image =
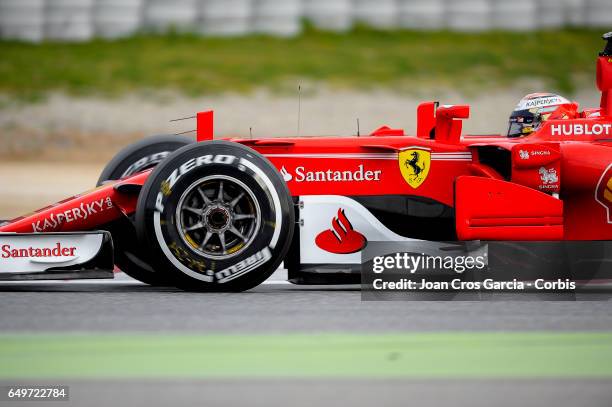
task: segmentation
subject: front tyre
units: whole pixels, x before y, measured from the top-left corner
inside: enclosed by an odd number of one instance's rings
[[[187,137],[172,135],[159,135],[146,138],[129,145],[117,153],[105,167],[100,175],[96,186],[99,186],[110,180],[116,180],[127,177],[154,167],[164,160],[172,152],[186,145],[194,143],[193,139]]]
[[[116,180],[131,176],[139,172],[155,167],[174,151],[186,145],[195,143],[191,138],[168,135],[159,135],[146,138],[130,145],[118,152],[102,171],[97,183],[97,187],[109,181]],[[135,228],[130,219],[124,218],[105,226],[105,229],[111,232],[113,239],[116,265],[129,276],[147,284],[155,286],[165,286],[170,283],[156,271],[148,262],[147,252],[142,253],[137,243]]]
[[[211,141],[184,147],[176,151],[157,167],[147,180],[139,197],[136,213],[136,228],[141,245],[150,249],[156,270],[164,274],[180,288],[201,291],[243,291],[259,285],[273,273],[285,257],[293,234],[294,222],[293,203],[287,187],[280,174],[268,160],[254,150],[236,143],[224,141]]]

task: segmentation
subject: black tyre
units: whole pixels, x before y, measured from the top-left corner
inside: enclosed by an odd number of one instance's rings
[[[116,154],[103,170],[96,185],[101,185],[107,181],[120,179],[154,167],[174,151],[184,146],[195,142],[191,138],[168,135],[160,135],[146,138],[126,147]],[[170,283],[162,274],[156,273],[152,266],[146,261],[147,257],[142,254],[137,241],[136,232],[133,223],[130,219],[121,219],[105,227],[106,230],[110,231],[113,238],[115,257],[115,264],[124,272],[131,277],[148,284],[156,286],[170,285]]]
[[[280,174],[268,160],[254,150],[236,143],[224,141],[211,141],[184,147],[173,153],[153,171],[140,193],[136,213],[136,227],[141,246],[149,248],[156,270],[170,278],[176,286],[187,290],[202,291],[243,291],[259,285],[272,274],[283,260],[291,242],[294,225],[293,203],[288,189]]]
[[[111,180],[117,180],[154,167],[162,161],[172,152],[186,145],[194,143],[193,139],[188,137],[172,135],[158,135],[149,137],[129,145],[118,152],[104,168],[97,182],[97,186],[101,185],[105,182]]]

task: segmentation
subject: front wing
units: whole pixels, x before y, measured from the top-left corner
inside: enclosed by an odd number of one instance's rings
[[[105,278],[113,278],[114,263],[112,238],[109,232],[101,231],[65,233],[0,233],[0,281],[21,280],[74,279]]]

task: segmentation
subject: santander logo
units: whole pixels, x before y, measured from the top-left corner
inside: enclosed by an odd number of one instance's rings
[[[43,258],[56,259],[61,262],[67,261],[67,258],[72,258],[76,257],[76,247],[67,247],[63,246],[58,242],[54,247],[25,247],[16,248],[9,244],[5,244],[0,247],[0,257],[3,259],[22,258],[45,259]]]
[[[319,233],[315,238],[315,242],[318,247],[329,252],[339,254],[348,254],[357,252],[363,249],[367,245],[367,240],[364,235],[354,230],[343,209],[339,208],[336,216],[332,219],[332,228]]]
[[[280,171],[280,172],[283,177],[284,181],[287,182],[291,181],[293,178],[293,176],[288,172],[284,166],[283,165]]]
[[[294,167],[294,174],[290,173],[283,165],[279,171],[285,182],[293,181],[298,183],[307,182],[305,183],[316,182],[362,182],[381,181],[382,170],[369,170],[365,168],[363,164],[359,164],[355,170],[334,170],[330,169],[322,170],[308,170],[303,166]]]

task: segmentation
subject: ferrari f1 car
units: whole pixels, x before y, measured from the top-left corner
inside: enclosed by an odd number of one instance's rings
[[[153,285],[172,284],[185,289],[208,291],[241,291],[262,283],[284,260],[291,283],[359,282],[360,253],[369,241],[578,240],[612,240],[612,37],[606,34],[607,44],[597,61],[597,85],[602,94],[599,108],[581,110],[573,103],[562,117],[551,117],[536,132],[524,137],[510,138],[499,135],[461,136],[462,120],[470,117],[468,105],[442,105],[429,101],[418,106],[416,136],[408,136],[400,129],[381,127],[368,136],[213,140],[213,112],[197,113],[197,141],[176,136],[150,137],[121,151],[103,170],[97,188],[12,220],[0,227],[0,279],[38,279],[112,276],[112,263],[134,278]]]

